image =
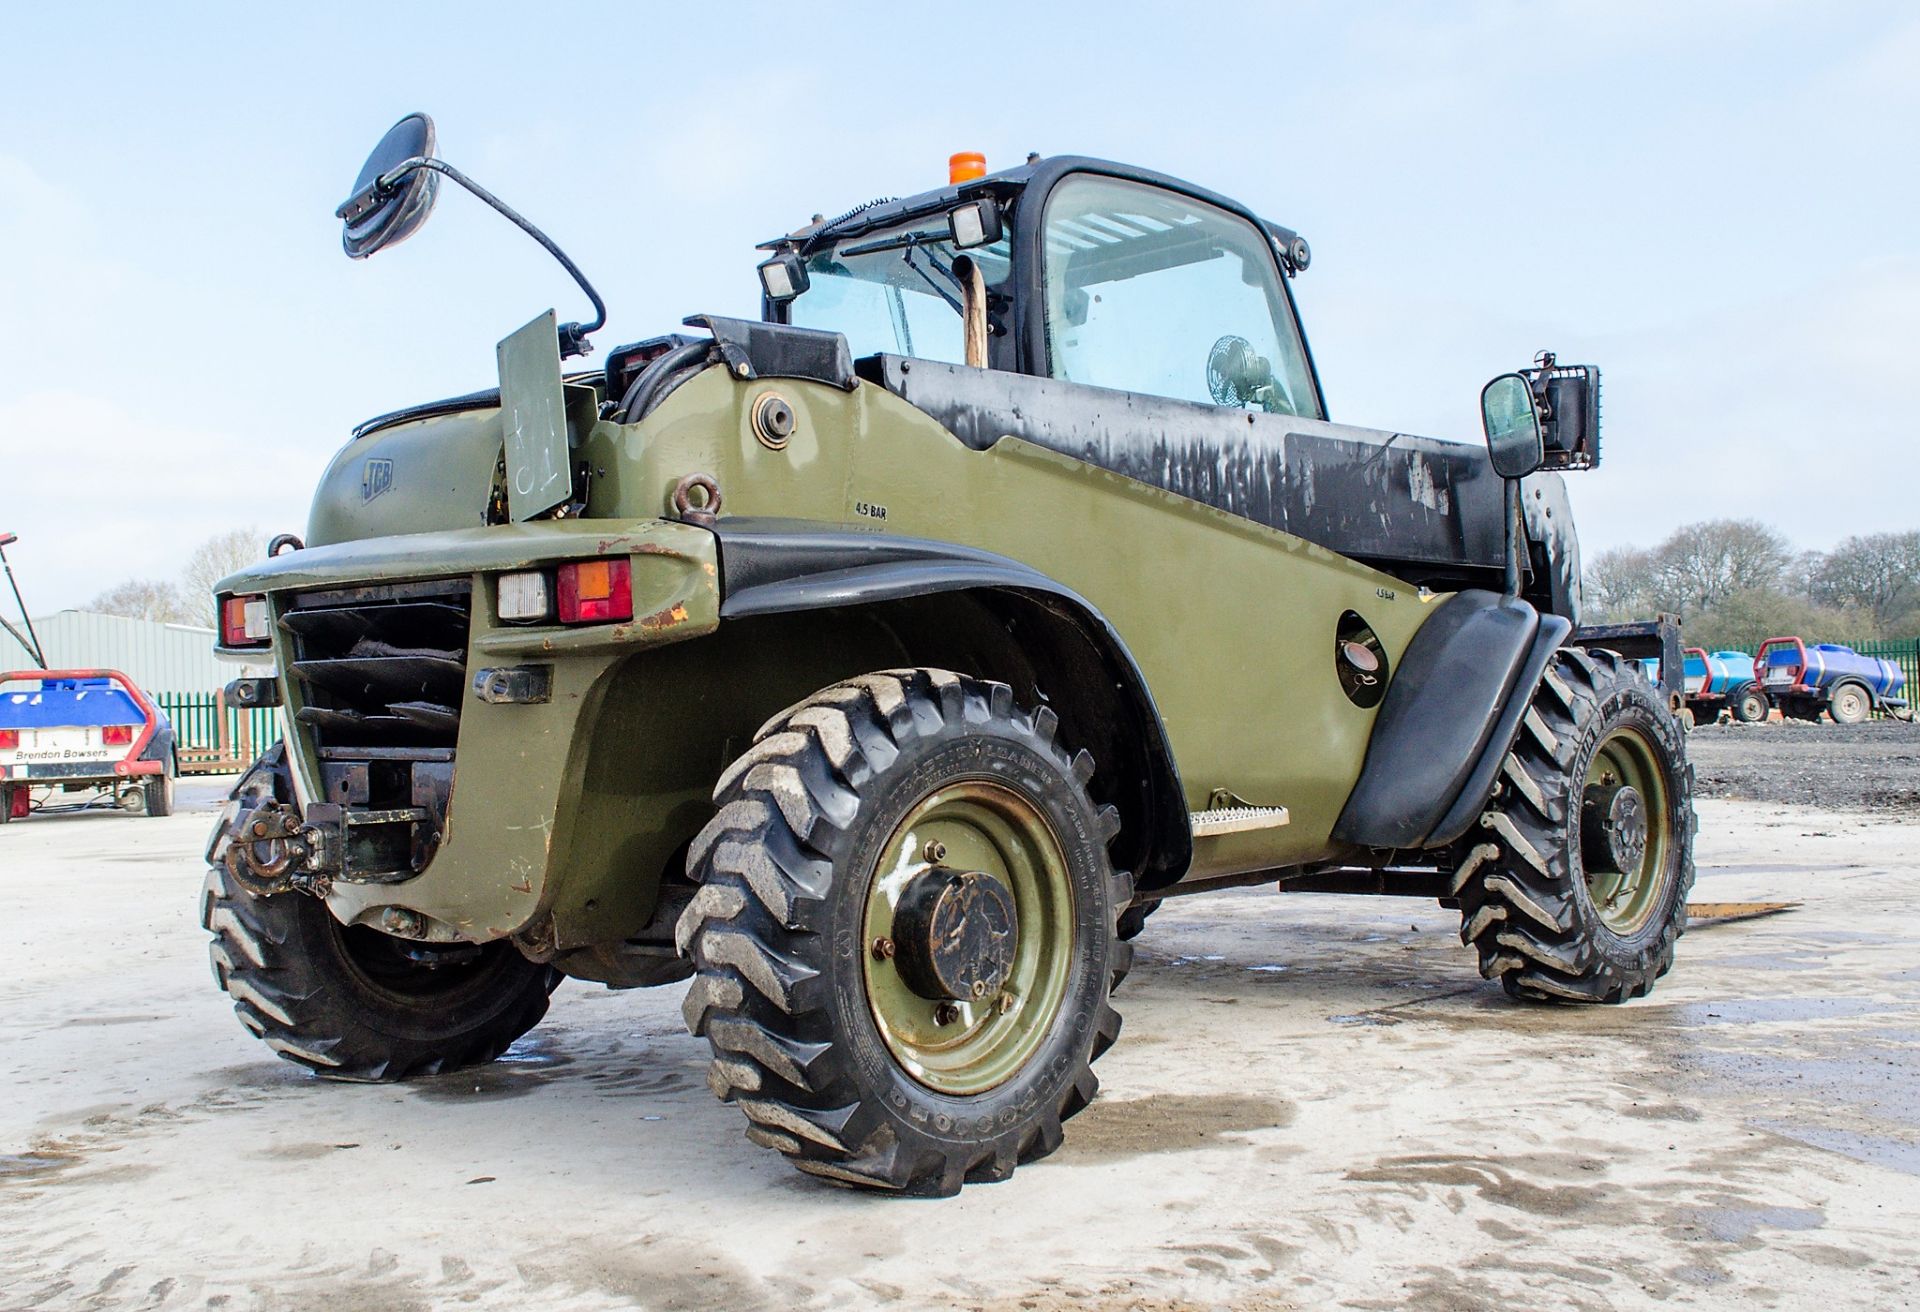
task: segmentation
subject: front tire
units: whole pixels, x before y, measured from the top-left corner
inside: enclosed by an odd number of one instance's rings
[[[718,813],[694,841],[687,866],[700,889],[679,923],[677,940],[699,971],[685,1003],[686,1022],[713,1047],[709,1085],[747,1114],[749,1140],[781,1152],[801,1171],[845,1183],[926,1195],[952,1195],[967,1181],[996,1181],[1060,1146],[1063,1122],[1087,1105],[1099,1087],[1090,1067],[1120,1030],[1108,996],[1132,953],[1114,934],[1132,884],[1106,857],[1119,818],[1089,798],[1092,757],[1059,746],[1052,712],[1017,707],[1010,688],[937,670],[894,670],[833,685],[768,724],[715,788]]]
[[[1682,730],[1657,693],[1617,653],[1567,648],[1556,654],[1502,768],[1500,785],[1453,880],[1463,915],[1462,941],[1476,948],[1483,976],[1500,980],[1507,994],[1522,999],[1615,1003],[1645,995],[1672,964],[1676,942],[1685,927],[1685,898],[1694,878],[1692,778]]]

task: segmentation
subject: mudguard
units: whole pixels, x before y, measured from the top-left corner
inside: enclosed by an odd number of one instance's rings
[[[1332,833],[1336,841],[1374,848],[1413,849],[1445,845],[1465,831],[1490,795],[1498,767],[1552,655],[1572,628],[1564,616],[1542,615],[1525,600],[1469,589],[1445,601],[1411,641],[1378,713],[1362,772]]]
[[[1069,614],[1078,629],[1103,655],[1125,700],[1125,709],[1144,740],[1150,858],[1134,873],[1143,888],[1177,880],[1191,861],[1191,835],[1181,782],[1164,727],[1147,682],[1121,636],[1088,600],[1024,563],[988,551],[932,540],[828,530],[803,522],[740,517],[719,520],[714,531],[719,544],[722,586],[721,621],[817,609],[851,607],[951,592],[1002,592],[1038,598]]]

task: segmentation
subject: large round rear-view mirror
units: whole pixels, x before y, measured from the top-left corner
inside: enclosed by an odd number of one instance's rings
[[[416,167],[385,183],[381,180],[407,161],[431,158],[436,148],[433,120],[422,112],[406,115],[389,130],[374,149],[359,174],[349,198],[335,213],[344,221],[343,248],[350,257],[361,259],[408,238],[423,224],[435,201],[439,175],[431,169]]]

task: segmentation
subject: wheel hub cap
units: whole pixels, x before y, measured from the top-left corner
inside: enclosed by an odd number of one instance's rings
[[[1625,872],[1639,871],[1649,843],[1646,806],[1639,792],[1631,785],[1589,785],[1585,791],[1582,833],[1587,867]]]
[[[898,953],[897,966],[905,983],[919,996],[933,1000],[976,1001],[998,994],[1011,974],[1017,947],[1017,912],[1012,892],[998,879],[981,871],[962,871],[934,865],[914,877],[903,891],[895,909],[894,938]]]

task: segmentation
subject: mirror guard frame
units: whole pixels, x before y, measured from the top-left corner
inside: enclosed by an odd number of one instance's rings
[[[342,203],[335,211],[335,217],[350,224],[396,194],[399,185],[411,174],[422,169],[432,170],[460,185],[521,229],[556,259],[589,298],[596,312],[592,323],[567,322],[557,326],[559,349],[562,359],[589,354],[588,336],[605,326],[607,314],[604,301],[575,264],[550,238],[511,207],[457,169],[433,156],[415,156],[399,163]]]

